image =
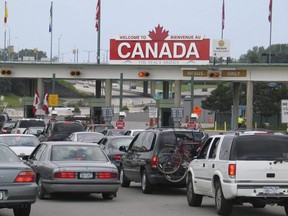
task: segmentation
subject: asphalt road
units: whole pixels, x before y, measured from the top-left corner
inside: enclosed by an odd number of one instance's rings
[[[197,207],[197,208],[188,206],[186,199],[186,189],[170,189],[164,188],[156,190],[152,195],[143,194],[139,184],[133,183],[130,188],[120,188],[117,198],[110,201],[104,201],[101,195],[97,194],[85,197],[67,195],[65,196],[57,196],[56,198],[45,200],[38,200],[34,205],[33,203],[30,216],[91,216],[95,215],[112,216],[178,216],[217,216],[214,205],[214,200],[211,198],[203,198],[202,207]],[[263,209],[255,209],[249,204],[242,206],[235,206],[231,216],[285,216],[284,207],[271,206],[267,206]],[[13,216],[13,211],[9,209],[0,209],[0,216]]]

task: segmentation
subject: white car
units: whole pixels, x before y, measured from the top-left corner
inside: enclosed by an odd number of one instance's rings
[[[40,142],[38,138],[36,136],[28,134],[0,134],[0,143],[3,143],[7,145],[21,158],[22,158],[25,156],[29,156],[35,148]]]

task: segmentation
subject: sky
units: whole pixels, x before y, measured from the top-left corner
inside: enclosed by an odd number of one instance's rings
[[[221,38],[222,0],[101,0],[101,62],[106,62],[109,51],[109,39],[115,36],[132,34],[137,35],[146,35],[159,24],[172,35],[203,35],[211,40],[211,51],[212,49],[212,40]],[[53,23],[52,52],[54,57],[60,55],[61,62],[74,62],[73,49],[77,48],[79,52],[78,63],[96,62],[97,39],[97,32],[95,28],[95,21],[97,0],[53,0]],[[225,0],[225,18],[224,39],[230,39],[231,57],[237,59],[255,46],[262,46],[266,48],[269,46],[270,30],[270,24],[268,20],[269,0]],[[7,34],[7,44],[13,45],[16,52],[22,49],[36,49],[46,52],[50,58],[51,37],[49,30],[49,21],[51,0],[6,0],[8,8]],[[286,24],[288,20],[288,0],[273,0],[272,29],[272,44],[284,44],[288,42],[288,32]],[[4,48],[4,0],[0,0],[0,36],[0,48]]]

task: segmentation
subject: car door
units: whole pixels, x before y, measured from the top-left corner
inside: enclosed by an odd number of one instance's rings
[[[43,143],[41,144],[39,144],[31,154],[28,159],[28,160],[27,164],[31,167],[36,174],[40,174],[41,177],[45,171],[43,169],[43,162],[42,164],[41,159],[44,153],[47,148],[47,145]]]
[[[207,138],[209,139],[205,142],[198,155],[197,158],[192,161],[191,164],[193,172],[194,182],[195,188],[195,192],[199,191],[201,194],[206,193],[207,189],[206,191],[205,186],[208,180],[207,177],[207,170],[208,170],[207,166],[206,162],[207,164],[208,151],[212,142],[213,138]]]

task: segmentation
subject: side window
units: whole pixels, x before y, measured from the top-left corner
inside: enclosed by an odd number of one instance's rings
[[[44,144],[39,144],[33,152],[30,157],[31,159],[36,160],[40,160],[40,158],[43,152],[46,147],[46,145]]]
[[[213,141],[213,142],[210,149],[208,158],[210,159],[214,159],[216,158],[216,154],[218,147],[218,143],[219,145],[220,138],[215,138]]]
[[[147,132],[142,132],[144,133],[140,133],[137,137],[132,144],[131,149],[135,151],[141,151],[141,147],[143,146],[143,140],[145,139],[146,133]]]
[[[153,132],[147,132],[145,136],[144,135],[141,149],[143,151],[148,151],[152,150],[151,147],[152,149],[153,141],[155,136]]]
[[[209,138],[205,143],[201,149],[200,151],[197,159],[206,159],[207,157],[209,147],[211,142],[212,142],[212,138]]]
[[[234,138],[232,135],[231,137],[227,136],[229,137],[224,137],[220,150],[219,157],[220,160],[229,160],[231,149]]]

